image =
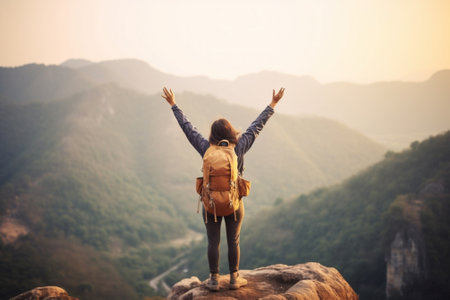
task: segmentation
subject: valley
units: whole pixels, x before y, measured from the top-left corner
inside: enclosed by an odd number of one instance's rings
[[[242,266],[250,268],[280,262],[294,264],[311,260],[337,267],[361,294],[384,295],[385,266],[383,255],[384,244],[372,244],[364,236],[377,240],[390,236],[377,234],[392,227],[387,226],[397,208],[390,206],[398,195],[421,192],[413,186],[422,187],[429,181],[442,183],[446,192],[447,134],[422,143],[414,142],[406,153],[394,153],[365,135],[370,128],[348,126],[352,116],[378,125],[384,109],[377,106],[376,100],[385,95],[374,94],[361,106],[352,103],[370,91],[385,90],[381,86],[321,85],[310,78],[296,78],[271,72],[239,78],[233,82],[215,81],[205,78],[181,78],[162,73],[139,61],[121,60],[113,62],[73,64],[68,62],[60,66],[31,65],[15,68],[0,68],[0,246],[0,262],[2,266],[0,298],[7,298],[39,285],[60,285],[70,290],[70,294],[85,299],[138,299],[165,295],[168,286],[184,277],[195,275],[205,279],[207,275],[204,232],[201,216],[196,214],[197,200],[193,182],[200,173],[201,158],[187,141],[169,108],[159,94],[162,85],[169,83],[177,93],[177,103],[204,136],[208,136],[210,123],[220,115],[229,119],[242,133],[268,104],[271,93],[261,94],[252,87],[287,82],[286,105],[270,119],[245,158],[245,177],[252,182],[251,195],[245,199],[246,217],[242,239]],[[348,100],[356,109],[340,119],[330,100],[313,100],[316,104],[336,113],[327,117],[299,114],[293,104],[307,108],[302,92],[310,91],[308,86],[321,93],[355,97]],[[438,224],[444,223],[437,208],[446,211],[446,193],[425,202],[423,218],[427,251],[439,248]],[[442,97],[447,88],[445,71],[419,86],[412,105],[421,106],[424,91],[435,90],[432,108],[444,112],[448,104]],[[415,129],[426,135],[449,127],[438,114],[434,123],[410,117],[422,124]],[[393,142],[405,133],[404,147],[412,131],[401,132],[387,120],[379,133],[380,140],[389,131]],[[363,109],[377,111],[372,120],[360,114]],[[360,257],[359,261],[346,251],[350,246]],[[403,84],[394,84],[394,89],[402,90]],[[432,265],[442,258],[433,255]],[[366,270],[370,275],[363,277],[360,270]],[[421,150],[432,144],[443,145]],[[402,160],[408,161],[411,168],[406,167]],[[121,70],[130,76],[118,75]]]

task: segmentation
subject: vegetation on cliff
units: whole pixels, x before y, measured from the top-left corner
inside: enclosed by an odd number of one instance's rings
[[[450,131],[420,143],[416,142],[412,144],[410,149],[401,153],[387,153],[384,160],[334,187],[319,189],[309,194],[303,195],[290,202],[282,204],[248,221],[242,234],[242,267],[262,266],[272,263],[288,263],[316,261],[336,267],[363,299],[382,299],[385,295],[386,271],[385,255],[395,230],[404,224],[403,206],[396,200],[398,195],[411,195],[424,200],[420,214],[422,233],[425,242],[428,274],[420,292],[424,297],[432,296],[436,299],[444,299],[450,295],[448,287],[450,264],[447,254],[450,249],[450,224],[448,217],[450,206]],[[428,187],[434,184],[443,187],[436,191]]]

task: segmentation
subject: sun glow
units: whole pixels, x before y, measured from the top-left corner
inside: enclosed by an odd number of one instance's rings
[[[179,75],[206,75],[211,77],[232,79],[239,75],[269,69],[299,75],[311,75],[323,82],[342,80],[365,82],[380,80],[423,80],[437,70],[450,67],[450,1],[442,1],[300,1],[286,0],[210,1],[202,0],[182,1],[70,0],[66,1],[54,0],[31,1],[25,0],[5,0],[0,3],[0,41],[2,45],[0,65],[7,66],[36,62],[57,64],[69,58],[84,58],[96,61],[129,57],[141,59],[162,71]]]

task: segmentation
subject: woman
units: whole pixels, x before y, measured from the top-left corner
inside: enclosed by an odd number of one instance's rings
[[[273,96],[271,102],[243,134],[239,136],[239,132],[235,130],[228,120],[224,119],[219,119],[212,123],[209,140],[205,139],[188,120],[181,110],[176,104],[173,92],[164,87],[162,97],[169,103],[180,126],[191,144],[199,153],[203,157],[210,144],[216,144],[222,140],[227,140],[231,143],[235,144],[235,152],[238,158],[238,170],[241,176],[244,169],[244,155],[250,148],[267,121],[274,114],[274,108],[283,96],[284,88],[281,88],[277,94],[273,89]],[[239,209],[236,212],[236,221],[234,214],[223,217],[225,220],[228,248],[228,257],[230,276],[230,289],[236,289],[247,284],[247,280],[240,277],[238,272],[239,268],[240,249],[239,244],[241,226],[244,216],[244,208],[243,201],[240,201]],[[210,277],[206,284],[209,289],[213,291],[219,291],[219,254],[220,232],[222,217],[218,216],[216,222],[205,222],[207,234],[208,240],[208,259],[210,271]],[[207,218],[212,219],[214,216],[207,214]],[[205,212],[203,211],[203,217],[205,221]]]

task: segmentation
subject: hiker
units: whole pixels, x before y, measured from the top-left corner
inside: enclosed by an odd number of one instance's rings
[[[212,123],[209,139],[204,138],[190,122],[179,107],[175,104],[175,97],[171,89],[163,88],[164,95],[161,95],[170,105],[175,116],[181,128],[192,145],[203,158],[206,152],[210,147],[223,146],[231,144],[237,157],[237,170],[241,177],[244,169],[244,154],[250,149],[258,135],[267,121],[274,114],[274,108],[283,96],[284,88],[281,88],[276,94],[274,89],[271,103],[262,112],[243,134],[239,135],[239,133],[231,124],[228,120],[222,118],[217,120]],[[222,218],[225,219],[228,249],[228,259],[230,275],[230,289],[236,289],[247,284],[247,280],[239,276],[239,266],[240,252],[239,243],[241,226],[244,216],[244,206],[243,201],[239,198],[238,209],[229,215],[221,216],[205,211],[205,204],[202,213],[206,228],[208,240],[208,259],[210,271],[210,277],[206,284],[207,288],[213,291],[219,291],[219,254],[220,232]]]

